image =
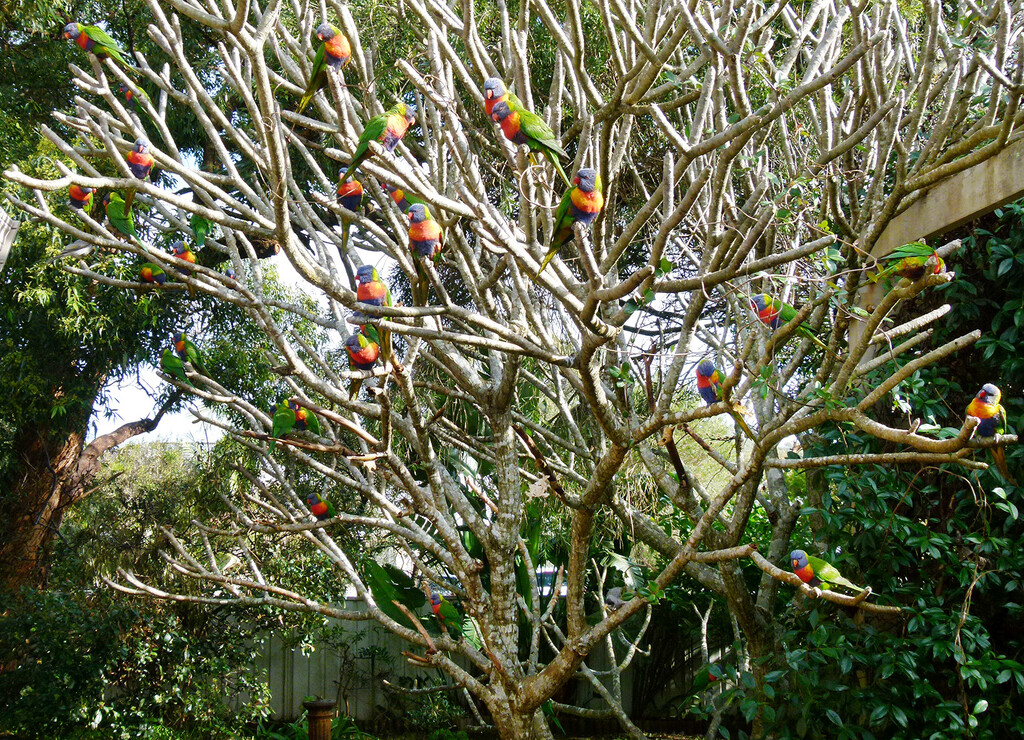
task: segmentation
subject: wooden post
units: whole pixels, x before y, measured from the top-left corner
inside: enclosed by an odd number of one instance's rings
[[[336,702],[332,700],[318,700],[303,701],[303,707],[307,710],[308,726],[308,740],[331,740],[331,723],[335,715]]]
[[[983,215],[1024,195],[1024,138],[1017,138],[995,155],[965,170],[941,180],[930,188],[904,211],[893,218],[870,249],[870,254],[878,259],[884,257],[902,245],[912,241],[936,237]],[[872,311],[884,295],[882,283],[866,284],[859,292],[857,300],[858,306],[868,312]],[[863,333],[863,321],[855,317],[850,324],[849,343],[851,347],[858,343]],[[870,347],[862,360],[868,360],[875,353]]]

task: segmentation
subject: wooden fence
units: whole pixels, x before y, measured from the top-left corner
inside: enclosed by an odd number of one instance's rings
[[[395,700],[396,694],[387,685],[420,688],[448,683],[447,677],[438,670],[413,667],[401,655],[401,651],[411,649],[407,642],[388,632],[374,621],[349,621],[335,620],[330,629],[330,637],[312,644],[296,645],[297,641],[277,633],[271,633],[264,639],[255,670],[265,676],[271,696],[272,718],[290,721],[301,715],[303,699],[312,696],[336,700],[340,709],[359,721],[380,720]],[[692,681],[694,643],[681,651],[687,660],[679,662],[680,668],[664,686],[666,694],[677,694]],[[584,680],[577,680],[561,699],[581,706],[599,709],[603,706],[592,687]],[[634,679],[645,658],[639,656],[621,676],[623,706],[629,712],[632,708]],[[606,652],[599,648],[587,663],[596,670],[606,670],[610,665]],[[348,611],[365,612],[365,602],[352,598],[343,605]],[[448,694],[450,701],[458,702],[461,696]]]

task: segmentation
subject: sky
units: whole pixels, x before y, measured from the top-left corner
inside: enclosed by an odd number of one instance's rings
[[[162,382],[154,368],[140,368],[139,373],[130,375],[120,382],[111,381],[107,386],[108,403],[96,407],[90,423],[89,440],[112,431],[125,423],[151,417],[158,411],[158,405],[153,399]],[[188,406],[202,410],[202,406],[196,399],[181,410],[163,417],[155,431],[135,437],[129,443],[144,444],[152,442],[178,442],[192,444],[212,444],[225,435],[220,428],[198,421],[188,410]],[[293,286],[306,293],[305,283],[283,253],[267,260],[278,270],[278,278],[284,285]],[[366,264],[374,264],[382,271],[388,259],[381,254],[356,250]]]

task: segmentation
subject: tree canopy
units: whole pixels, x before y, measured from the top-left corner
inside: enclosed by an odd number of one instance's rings
[[[220,411],[196,411],[246,449],[232,469],[231,518],[168,534],[172,577],[159,584],[123,568],[111,582],[127,592],[195,602],[375,619],[416,646],[409,660],[440,669],[479,700],[502,737],[545,736],[556,691],[575,675],[586,677],[627,732],[641,733],[587,662],[590,655],[683,576],[724,599],[745,641],[744,663],[760,699],[770,698],[785,634],[775,616],[780,589],[796,588],[873,620],[902,619],[900,593],[823,587],[788,556],[799,547],[832,562],[859,587],[865,585],[852,553],[826,550],[828,538],[799,541],[807,496],[813,507],[828,492],[792,472],[836,466],[945,464],[963,472],[987,467],[975,450],[1010,444],[972,415],[942,428],[890,413],[882,400],[912,377],[979,340],[982,331],[955,332],[925,347],[941,311],[920,312],[913,301],[954,278],[943,263],[961,244],[914,246],[890,259],[871,251],[889,222],[935,183],[1002,151],[1021,116],[1020,3],[994,4],[988,13],[936,3],[648,3],[480,5],[409,0],[390,8],[302,2],[149,0],[146,33],[159,51],[71,64],[76,107],[41,130],[57,154],[51,174],[7,170],[6,178],[33,193],[9,198],[26,213],[68,236],[62,267],[105,295],[184,303],[194,294],[238,307],[254,333],[205,323],[198,306],[184,330],[201,355],[211,343],[252,340],[280,380],[270,395],[203,363],[177,338],[164,344],[166,382]],[[316,598],[297,574],[264,568],[249,542],[283,535],[319,552],[370,607],[358,615]],[[284,297],[268,285],[260,258],[279,250],[297,271],[309,300]],[[130,149],[147,138],[159,182],[134,172]],[[92,211],[66,205],[71,185],[95,192]],[[777,716],[763,700],[749,714],[757,735]],[[628,562],[622,583],[600,564],[611,549]],[[359,267],[373,263],[398,300],[390,302]],[[383,567],[366,554],[388,544],[399,567]],[[360,200],[340,181],[350,168],[363,189]],[[168,279],[145,282],[142,265],[156,265]],[[680,455],[678,438],[699,448],[705,459]],[[245,565],[226,573],[219,565],[227,552]],[[544,271],[541,260],[563,236],[565,243]],[[124,214],[133,214],[140,239],[125,232]],[[547,563],[556,574],[549,587],[538,574]],[[872,283],[885,287],[877,301],[864,296]],[[432,601],[434,617],[413,613]]]

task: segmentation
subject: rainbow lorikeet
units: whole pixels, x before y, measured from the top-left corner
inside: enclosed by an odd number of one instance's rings
[[[452,633],[457,637],[461,636],[462,632],[461,626],[463,619],[457,608],[454,605],[439,594],[431,591],[429,595],[431,608],[434,615],[441,627],[443,631],[448,631]]]
[[[228,279],[237,281],[237,277],[235,269],[230,266],[224,269],[224,274]]]
[[[691,686],[690,693],[693,694],[703,692],[719,680],[720,676],[715,674],[722,671],[716,664],[706,664],[695,673]]]
[[[502,80],[497,77],[491,77],[484,81],[484,91],[485,111],[488,117],[492,116],[495,105],[501,102],[509,103],[509,100],[522,107],[522,103],[520,99],[512,93],[507,90]]]
[[[176,240],[171,246],[171,251],[174,256],[184,261],[192,264],[196,264],[196,257],[194,252],[181,240]],[[188,268],[177,267],[178,271],[183,274],[189,274]]]
[[[417,204],[421,204],[426,205],[426,201],[418,196],[408,193],[399,187],[384,182],[382,186],[389,194],[392,199],[404,214],[407,214],[411,206]]]
[[[751,297],[750,302],[752,309],[763,324],[774,330],[792,320],[797,314],[797,309],[784,302],[765,293],[761,293]],[[797,334],[810,339],[822,349],[827,349],[826,344],[808,327],[801,325],[794,330]]]
[[[362,265],[357,268],[356,278],[357,286],[357,300],[368,305],[379,306],[392,306],[393,302],[390,290],[381,279],[375,267],[371,265]],[[384,363],[392,361],[391,330],[381,328],[379,332],[379,342]],[[368,324],[372,326],[379,322],[379,318],[365,315],[357,311],[352,317],[353,321],[362,324]]]
[[[92,188],[86,187],[81,187],[75,184],[71,184],[68,191],[69,199],[69,205],[73,208],[80,210],[84,208],[87,212],[91,210],[94,197],[94,192]]]
[[[993,384],[989,383],[984,385],[967,407],[967,415],[980,419],[976,432],[977,436],[986,438],[995,437],[1005,432],[1006,428],[1006,414],[1005,409],[1001,404],[1001,390]],[[1000,474],[1009,482],[1016,485],[1015,479],[1011,476],[1006,463],[1005,452],[1002,447],[994,447],[990,448]]]
[[[347,181],[359,164],[372,154],[369,145],[369,141],[378,141],[388,153],[393,152],[410,127],[415,123],[416,106],[412,104],[398,103],[384,114],[371,118],[360,137],[350,165],[340,178],[341,181]]]
[[[393,306],[392,297],[388,288],[382,281],[378,272],[373,265],[362,265],[357,268],[356,275],[357,288],[356,292],[358,301],[371,306]],[[353,321],[360,323],[374,323],[380,320],[377,316],[371,317],[358,313],[352,317]]]
[[[604,201],[601,178],[593,168],[582,168],[577,173],[572,186],[563,196],[555,216],[554,228],[549,247],[537,273],[540,274],[562,246],[573,239],[573,225],[578,222],[587,225],[592,224],[602,209]]]
[[[193,213],[190,217],[190,225],[193,231],[196,247],[197,249],[201,249],[205,244],[206,239],[212,230],[213,224],[206,218],[198,214]]]
[[[161,357],[160,365],[162,370],[169,375],[189,385],[193,385],[186,375],[184,369],[184,364],[180,358],[170,349],[165,349]]]
[[[830,591],[834,586],[842,586],[859,593],[865,590],[843,577],[835,567],[822,559],[807,555],[803,550],[793,550],[790,555],[793,571],[802,581],[812,587]]]
[[[154,158],[148,153],[148,143],[144,138],[137,139],[133,147],[126,156],[131,171],[134,176],[141,180],[145,180],[149,175],[154,163]]]
[[[939,274],[945,270],[945,262],[932,247],[920,242],[912,242],[899,247],[884,258],[885,268],[871,276],[872,281],[877,281],[891,274],[916,282],[929,274]],[[929,264],[929,260],[934,257],[933,266]]]
[[[516,99],[509,96],[508,100],[496,103],[492,110],[491,119],[500,124],[502,131],[506,138],[516,144],[524,144],[529,146],[531,162],[536,163],[532,153],[540,152],[549,159],[568,187],[572,186],[561,165],[560,158],[569,156],[558,144],[553,132],[540,116],[528,110]]]
[[[81,48],[86,51],[95,54],[99,59],[112,58],[128,71],[136,72],[136,68],[126,61],[124,52],[114,40],[104,31],[96,26],[79,24],[75,22],[70,22],[64,28],[64,38],[73,41]]]
[[[696,368],[697,383],[698,391],[705,402],[710,406],[717,402],[725,400],[723,396],[723,381],[725,376],[714,364],[710,359],[705,359],[698,364]],[[735,403],[729,402],[730,412],[738,424],[751,439],[755,439],[754,435],[742,415],[742,405]]]
[[[154,131],[158,130],[155,121],[149,112],[149,109],[139,101],[144,100],[152,107],[152,102],[145,90],[139,87],[138,94],[123,83],[119,85],[119,91],[127,104],[129,109],[141,118],[148,120]]]
[[[356,332],[347,337],[345,344],[349,359],[350,365],[353,369],[366,371],[372,370],[380,354],[380,347],[378,343],[370,340],[362,332]],[[350,399],[356,397],[362,384],[362,377],[351,380],[349,394]]]
[[[206,376],[210,376],[199,355],[197,347],[187,338],[184,332],[179,332],[174,335],[173,343],[175,351],[181,360],[189,362],[197,371]]]
[[[165,283],[167,278],[166,273],[159,265],[149,262],[145,262],[140,265],[140,276],[141,280],[147,283],[152,283],[162,285]]]
[[[425,204],[412,204],[407,212],[410,220],[409,235],[409,242],[410,248],[416,256],[436,261],[439,257],[444,245],[444,236],[441,227],[433,218],[429,210]],[[428,280],[425,269],[417,262],[416,266],[417,280],[412,286],[413,301],[418,305],[425,305],[427,300],[428,286]]]
[[[362,201],[364,190],[362,184],[356,180],[341,181],[337,190],[337,202],[344,208],[355,213],[359,209]],[[348,240],[348,236],[351,223],[349,219],[343,217],[342,222],[342,244],[347,246]]]
[[[414,204],[409,207],[408,215],[410,220],[409,237],[410,247],[417,256],[436,259],[443,247],[443,235],[441,227],[433,218],[431,213],[424,204]]]
[[[323,89],[327,81],[327,67],[339,70],[351,59],[351,45],[340,29],[335,26],[325,22],[316,29],[316,37],[322,42],[316,53],[311,70],[311,76],[305,92],[301,98],[296,112],[301,114],[319,90]]]
[[[362,200],[364,191],[363,186],[358,180],[349,180],[340,182],[337,192],[337,202],[346,209],[353,212],[357,212],[360,207]]]
[[[103,200],[108,220],[116,234],[127,240],[131,238],[139,243],[139,238],[136,231],[131,210],[127,207],[123,198],[117,192],[108,192],[104,195]]]
[[[280,401],[274,409],[271,436],[277,440],[289,434],[292,430],[303,431],[308,430],[316,435],[320,435],[320,425],[317,416],[298,404],[294,399]],[[268,448],[273,449],[276,441],[272,440]]]
[[[318,521],[322,521],[337,516],[337,512],[334,506],[330,502],[324,501],[320,495],[314,492],[308,495],[306,499],[311,511]]]

